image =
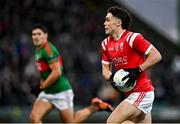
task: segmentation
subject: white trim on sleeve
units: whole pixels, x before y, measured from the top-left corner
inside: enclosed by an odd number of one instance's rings
[[[152,43],[148,48],[145,53],[145,55],[147,55],[153,46]]]
[[[110,64],[110,62],[102,60],[102,63],[105,64]]]

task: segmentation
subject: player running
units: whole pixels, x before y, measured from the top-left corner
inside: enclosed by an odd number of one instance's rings
[[[103,76],[106,80],[110,80],[113,84],[112,80],[113,76],[112,69],[112,63],[116,71],[121,69],[125,69],[125,71],[130,72],[126,78],[128,79],[128,85],[132,85],[136,82],[135,87],[130,91],[125,93],[128,97],[120,103],[111,114],[108,119],[106,123],[151,123],[151,111],[154,99],[154,88],[151,81],[145,72],[149,68],[161,60],[161,55],[158,50],[139,33],[136,33],[128,30],[130,26],[131,22],[131,17],[129,13],[125,9],[117,7],[118,6],[113,6],[108,9],[104,24],[105,32],[108,36],[107,38],[103,40],[101,45],[102,55],[102,72]]]
[[[31,87],[31,92],[37,97],[36,101],[35,101],[31,112],[29,118],[31,123],[41,123],[42,120],[44,116],[54,108],[57,108],[59,111],[59,115],[61,118],[62,122],[69,122],[74,123],[81,122],[83,121],[93,113],[98,110],[101,111],[111,111],[114,109],[107,103],[102,101],[101,99],[97,98],[92,99],[91,104],[90,106],[76,112],[74,112],[73,105],[73,100],[74,96],[72,88],[70,84],[63,71],[62,59],[56,47],[48,41],[48,34],[46,28],[40,25],[36,25],[32,30],[32,37],[33,43],[36,48],[35,53],[35,64],[37,69],[40,73],[41,79],[40,83],[36,86]]]

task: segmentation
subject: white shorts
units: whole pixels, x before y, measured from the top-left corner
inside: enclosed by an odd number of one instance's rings
[[[73,102],[74,94],[72,90],[68,90],[66,91],[54,94],[47,94],[43,91],[39,94],[38,99],[40,99],[47,102],[52,103],[57,109],[62,110],[72,107],[73,107]]]
[[[125,100],[126,101],[132,104],[136,107],[138,108],[145,113],[150,113],[152,109],[154,98],[154,91],[149,91],[151,92],[136,92],[129,95]]]

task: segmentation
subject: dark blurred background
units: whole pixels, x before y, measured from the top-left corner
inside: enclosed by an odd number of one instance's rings
[[[66,73],[73,87],[75,94],[74,104],[76,109],[79,109],[90,104],[91,98],[98,96],[99,97],[113,104],[114,107],[122,100],[123,96],[122,94],[117,94],[105,80],[101,77],[101,67],[100,46],[102,41],[105,37],[103,25],[107,9],[113,5],[119,5],[129,10],[133,17],[133,22],[131,30],[137,32],[142,33],[161,53],[164,59],[148,71],[149,74],[154,83],[156,96],[152,113],[153,117],[153,122],[180,122],[180,66],[180,39],[179,35],[180,19],[179,15],[180,11],[180,2],[177,0],[171,0],[167,2],[169,0],[152,0],[151,2],[147,3],[147,0],[115,0],[58,0],[18,0],[14,1],[10,0],[5,0],[0,2],[0,122],[28,122],[28,116],[35,98],[30,94],[30,85],[34,83],[39,83],[39,75],[34,67],[34,47],[31,38],[31,29],[34,24],[38,22],[44,23],[48,29],[50,41],[57,46],[62,56]],[[97,113],[87,120],[87,122],[104,122],[109,114],[102,112],[101,113]],[[45,122],[60,122],[57,111],[53,111],[46,117]],[[156,9],[150,8],[150,3],[153,5],[157,5]],[[163,5],[173,5],[168,8],[163,9]],[[168,9],[172,10],[175,12],[173,17],[172,14]]]

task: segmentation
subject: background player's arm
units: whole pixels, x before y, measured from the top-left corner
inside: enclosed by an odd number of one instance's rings
[[[62,73],[60,69],[58,61],[53,61],[55,62],[52,62],[49,66],[51,70],[52,70],[50,74],[47,78],[47,79],[40,83],[40,88],[43,89],[47,88],[47,87],[55,82]]]
[[[105,80],[109,80],[110,77],[112,73],[111,71],[112,67],[111,69],[111,64],[102,64],[102,74]]]
[[[141,68],[142,72],[143,71],[147,69],[152,66],[158,62],[162,59],[162,57],[159,51],[154,47],[152,47],[148,53],[146,57],[146,58],[145,62],[138,66]]]

